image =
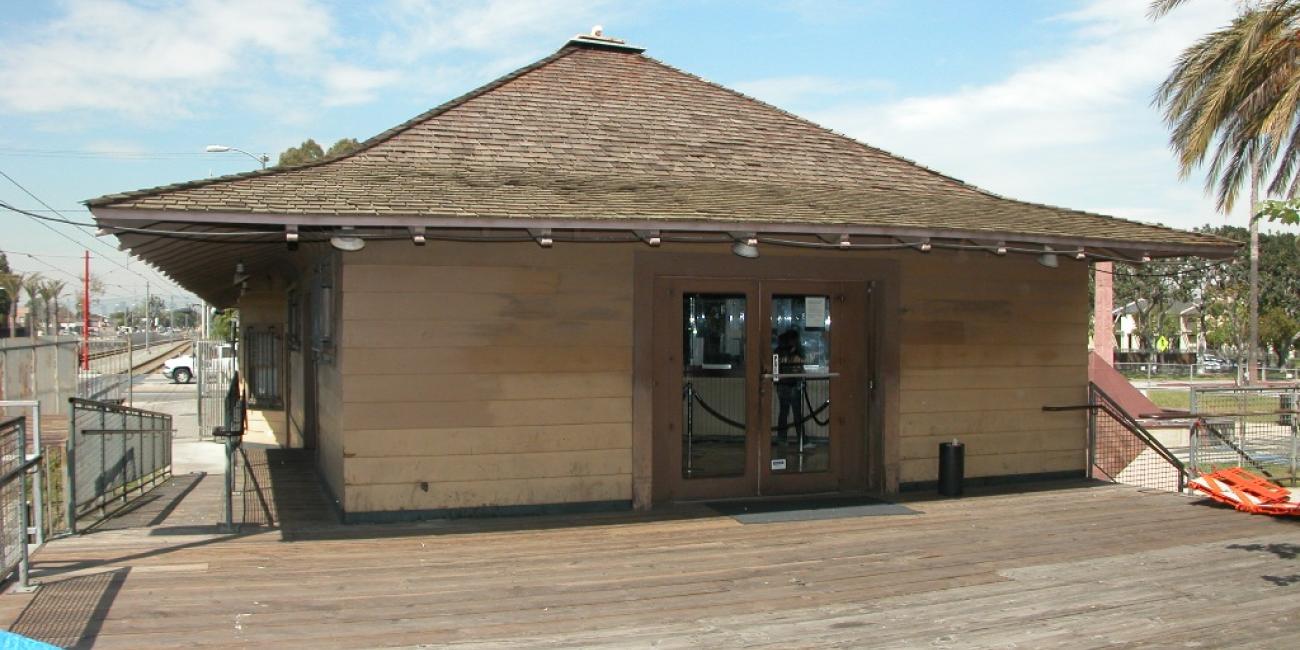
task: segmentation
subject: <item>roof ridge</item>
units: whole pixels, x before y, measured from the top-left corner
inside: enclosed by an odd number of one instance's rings
[[[126,192],[104,195],[83,201],[86,206],[99,206],[130,198],[136,198],[167,191],[198,188],[220,183],[298,171],[326,165],[359,155],[411,128],[502,86],[526,74],[564,57],[579,49],[577,45],[568,43],[550,55],[499,77],[415,116],[360,143],[358,147],[346,152],[295,165],[268,168],[204,179],[174,183]]]

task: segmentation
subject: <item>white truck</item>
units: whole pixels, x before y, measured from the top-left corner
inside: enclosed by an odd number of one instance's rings
[[[192,353],[168,359],[163,365],[162,374],[176,383],[188,383],[193,380],[197,370],[196,361]],[[220,373],[233,373],[236,362],[233,346],[229,344],[221,344],[213,348],[215,356],[207,360],[209,372]]]

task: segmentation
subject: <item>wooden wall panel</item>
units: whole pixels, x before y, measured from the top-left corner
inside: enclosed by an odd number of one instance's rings
[[[1034,257],[965,252],[935,257],[904,257],[900,442],[901,482],[935,481],[939,443],[956,439],[966,443],[966,475],[974,477],[1084,470],[1087,418],[1083,411],[1043,413],[1042,406],[1077,404],[1086,402],[1088,297],[1087,266],[1062,256],[1059,269],[1040,267]]]
[[[348,489],[348,511],[356,513],[405,510],[438,510],[450,508],[471,508],[501,506],[517,506],[622,501],[630,498],[631,488],[629,473],[603,476],[580,476],[502,480],[479,480],[441,483],[424,490],[418,483],[350,485]]]
[[[414,456],[366,458],[351,458],[346,462],[345,477],[350,484],[385,485],[427,482],[432,486],[447,482],[498,481],[511,481],[519,479],[555,478],[630,474],[630,449],[605,449],[601,450],[571,450],[550,452],[506,453],[447,456]]]
[[[578,451],[628,448],[629,426],[625,423],[536,426],[505,426],[474,428],[451,427],[415,429],[357,429],[349,432],[345,456],[351,458],[403,457],[435,440],[439,442],[437,449],[439,455],[446,457],[485,454],[526,453],[540,453],[560,451]]]
[[[560,399],[626,397],[630,392],[630,375],[625,372],[511,373],[434,374],[417,372],[408,374],[350,375],[343,377],[344,397],[347,402],[367,403],[412,402],[473,402],[488,394],[493,400]]]
[[[631,499],[631,248],[596,246],[547,251],[534,246],[432,243],[420,252],[405,244],[380,244],[391,253],[345,258],[342,284],[347,296],[343,306],[342,428],[346,431],[344,474],[348,512],[523,505]]]
[[[648,250],[636,245],[557,246],[549,251],[530,243],[491,245],[432,243],[425,248],[378,242],[344,259],[340,370],[333,419],[345,434],[333,448],[346,465],[335,473],[345,484],[349,512],[617,500],[630,499],[631,405],[633,252]],[[900,415],[884,434],[897,440],[895,460],[901,482],[935,480],[937,443],[956,437],[968,443],[967,473],[969,477],[1083,470],[1084,413],[1043,413],[1041,406],[1082,402],[1087,384],[1087,266],[1062,256],[1060,269],[1044,269],[1032,256],[936,251],[926,254],[910,251],[861,254],[895,259],[901,264]],[[719,254],[716,246],[673,245],[673,252]],[[763,255],[798,257],[820,253],[768,248]]]

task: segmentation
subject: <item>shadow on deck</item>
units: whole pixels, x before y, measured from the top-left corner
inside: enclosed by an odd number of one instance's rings
[[[962,647],[1239,646],[1291,648],[1300,631],[1293,592],[1297,584],[1296,522],[1251,516],[1184,497],[1096,483],[1029,486],[961,499],[908,500],[920,516],[866,516],[745,525],[696,503],[652,512],[440,521],[417,525],[346,526],[317,522],[329,507],[304,468],[310,460],[249,449],[251,475],[266,498],[239,500],[283,528],[247,524],[239,534],[214,534],[220,494],[219,476],[177,481],[177,494],[192,486],[159,526],[104,531],[52,541],[35,556],[36,593],[0,597],[0,627],[71,647],[288,647],[339,648],[405,645],[669,647],[816,646]],[[206,527],[183,534],[187,513],[205,509]],[[1249,602],[1254,619],[1248,629],[1239,626],[1241,602]]]

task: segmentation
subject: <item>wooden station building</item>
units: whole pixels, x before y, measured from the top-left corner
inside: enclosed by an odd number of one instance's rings
[[[934,485],[939,442],[964,441],[968,478],[985,481],[1081,476],[1086,465],[1084,412],[1042,412],[1044,404],[1077,404],[1086,398],[1090,261],[1231,255],[1236,244],[1209,236],[1004,198],[928,169],[662,63],[616,39],[580,35],[553,54],[372,138],[350,153],[312,163],[105,196],[88,202],[96,219],[136,255],[213,304],[240,308],[243,370],[254,405],[285,446],[314,448],[321,477],[347,522],[651,506],[674,501],[825,492],[891,493]]]

